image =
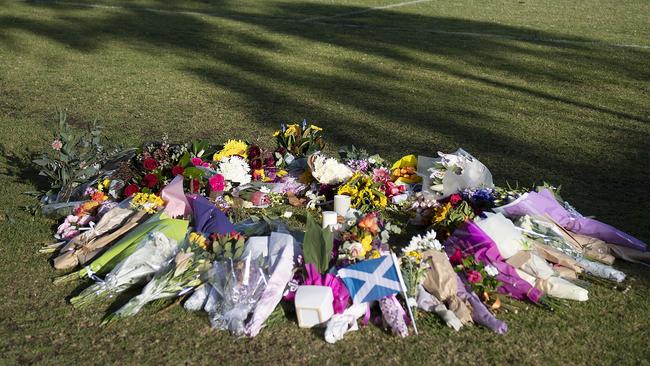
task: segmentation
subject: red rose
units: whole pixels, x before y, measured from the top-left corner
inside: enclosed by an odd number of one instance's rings
[[[470,282],[475,284],[480,282],[482,281],[482,277],[480,273],[480,272],[474,270],[470,270],[466,275],[467,280]]]
[[[461,201],[462,203],[462,197],[458,194],[452,194],[450,197],[449,202],[450,202],[452,206],[457,206]]]
[[[452,265],[458,265],[462,264],[463,258],[462,253],[460,249],[456,249],[455,253],[449,258],[450,261]]]
[[[173,176],[175,177],[184,173],[184,168],[180,166],[174,166],[171,171]]]
[[[149,188],[153,188],[158,183],[158,179],[156,175],[152,174],[146,174],[143,178],[142,182],[145,186]]]
[[[159,165],[157,161],[155,159],[151,158],[148,158],[143,161],[143,165],[145,169],[151,171],[156,169]]]
[[[131,185],[126,186],[124,190],[124,196],[126,197],[130,197],[136,193],[140,192],[140,189],[138,185],[136,184],[129,184]]]
[[[194,193],[199,193],[200,189],[200,182],[197,180],[192,180],[190,184],[191,188],[191,192]]]

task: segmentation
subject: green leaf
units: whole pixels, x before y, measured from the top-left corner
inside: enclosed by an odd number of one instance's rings
[[[204,173],[201,169],[194,167],[189,167],[184,170],[184,171],[183,175],[188,178],[191,179],[198,179],[202,178]]]
[[[305,234],[303,245],[303,250],[305,263],[311,263],[315,265],[322,274],[326,273],[329,268],[329,263],[333,246],[333,239],[331,231],[327,228],[322,228],[308,213],[307,218],[307,230]]]

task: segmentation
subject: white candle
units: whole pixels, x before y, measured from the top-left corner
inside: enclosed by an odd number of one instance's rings
[[[337,213],[333,211],[323,211],[322,214],[322,227],[325,228],[329,226],[333,226],[337,224]]]
[[[334,210],[337,214],[337,215],[345,217],[351,206],[351,197],[346,195],[335,195],[334,198]]]

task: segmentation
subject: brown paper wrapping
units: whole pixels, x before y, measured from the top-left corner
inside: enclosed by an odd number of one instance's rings
[[[111,228],[118,228],[114,230],[106,230],[104,235],[96,236],[88,236],[72,243],[72,241],[61,250],[61,254],[54,259],[54,268],[61,270],[68,270],[74,268],[79,265],[85,264],[92,259],[106,247],[138,225],[148,215],[143,211],[132,212],[132,215],[126,217],[126,221],[118,223]]]
[[[577,273],[581,273],[582,269],[572,257],[562,252],[557,249],[542,243],[538,241],[533,241],[537,254],[541,257],[549,262],[560,265]]]
[[[442,252],[430,250],[423,253],[423,259],[429,262],[430,266],[427,272],[422,286],[431,294],[446,304],[449,310],[453,311],[458,319],[464,324],[472,323],[471,310],[471,306],[462,300],[457,295],[458,284],[457,276],[446,255]]]
[[[608,244],[599,239],[574,233],[570,233],[563,231],[565,239],[569,242],[583,248],[583,254],[590,259],[598,261],[608,265],[610,265],[614,262],[615,258],[610,252]]]
[[[558,276],[569,280],[578,278],[577,273],[578,273],[575,269],[565,267],[560,265],[557,265],[552,268],[558,273]]]

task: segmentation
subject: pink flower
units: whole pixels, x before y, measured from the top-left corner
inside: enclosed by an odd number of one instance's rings
[[[378,168],[373,170],[373,181],[376,182],[386,183],[390,181],[390,177],[391,175],[390,171],[386,168]]]
[[[196,157],[192,157],[191,160],[192,164],[197,167],[202,165],[203,162],[201,158]]]
[[[482,281],[482,277],[480,273],[480,272],[474,270],[470,270],[466,275],[467,280],[470,282],[475,284],[480,282]]]
[[[60,151],[63,145],[62,141],[58,139],[57,139],[53,141],[51,145],[52,149],[57,150],[55,151]]]
[[[223,191],[225,188],[224,177],[220,174],[216,174],[209,178],[208,181],[211,191],[220,192],[218,191]]]

